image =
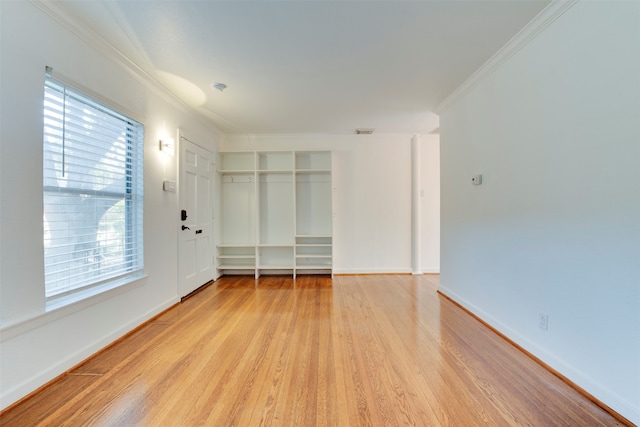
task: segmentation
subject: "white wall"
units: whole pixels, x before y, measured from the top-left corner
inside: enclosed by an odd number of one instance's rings
[[[0,86],[0,234],[0,408],[5,407],[66,370],[177,301],[177,194],[162,192],[162,180],[176,178],[176,160],[158,152],[158,139],[174,135],[179,127],[193,140],[215,151],[218,146],[219,133],[160,89],[120,63],[116,54],[85,30],[54,20],[30,2],[0,2]],[[45,306],[43,270],[42,185],[42,103],[45,65],[53,67],[55,74],[91,91],[145,124],[145,271],[148,277],[136,283],[59,310],[46,312]],[[334,151],[335,213],[335,266],[338,273],[411,272],[411,135],[338,136],[228,137],[224,149],[314,149]],[[437,136],[423,137],[422,157],[424,196],[422,200],[423,249],[422,263],[430,271],[438,271],[436,203],[428,201],[437,191]]]
[[[411,135],[375,135],[227,135],[221,146],[224,150],[333,150],[334,220],[334,273],[410,273],[411,267]],[[424,169],[430,171],[437,170],[438,158],[433,155],[438,136],[434,135],[422,140]],[[433,245],[435,237],[425,235],[437,228],[434,215],[426,208],[424,216],[430,224],[423,224],[423,239],[428,242],[425,246]],[[424,255],[424,264],[435,271],[439,268],[437,253],[427,249]],[[424,199],[434,194],[434,179],[439,178],[427,173],[423,178],[429,183]]]
[[[0,125],[0,329],[0,408],[6,406],[64,371],[177,301],[177,194],[162,191],[162,179],[176,179],[175,159],[158,152],[158,140],[164,134],[175,137],[176,128],[181,128],[194,140],[216,151],[218,133],[169,96],[147,84],[113,60],[111,50],[95,50],[29,2],[2,2],[0,6],[0,60],[1,64]],[[45,312],[43,268],[42,185],[42,108],[45,65],[53,67],[54,71],[121,107],[145,124],[145,270],[147,277],[136,284],[53,312]]]
[[[442,220],[442,290],[629,420],[640,424],[640,179],[640,2],[578,2],[493,72],[488,73],[441,114]],[[549,314],[548,331],[538,328],[539,312]],[[470,176],[481,172],[483,185],[471,186]]]
[[[420,268],[423,273],[440,273],[440,136],[436,134],[421,135],[420,162],[420,173],[421,185],[420,189],[421,239],[420,256],[421,254]]]

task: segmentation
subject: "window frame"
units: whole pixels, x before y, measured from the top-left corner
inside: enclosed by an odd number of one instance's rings
[[[112,203],[102,215],[91,217],[95,225],[95,239],[88,242],[99,249],[100,235],[99,229],[105,215],[120,202],[124,201],[123,213],[116,219],[124,219],[123,234],[118,242],[122,242],[119,269],[105,275],[106,268],[99,262],[97,280],[84,279],[60,289],[52,288],[52,281],[47,279],[47,237],[43,234],[45,272],[44,289],[47,310],[65,305],[135,281],[144,276],[144,124],[126,112],[91,92],[53,76],[48,68],[44,83],[43,120],[43,232],[47,233],[47,196],[52,194],[64,197],[74,195],[92,199],[92,203]],[[52,122],[58,124],[62,130],[61,135],[56,136],[61,147],[62,165],[66,154],[66,143],[69,139],[65,128],[71,121],[66,116],[68,110],[77,110],[79,106],[101,114],[93,116],[93,126],[87,126],[87,135],[77,137],[76,145],[86,149],[87,156],[97,156],[102,160],[106,160],[106,153],[117,145],[118,140],[124,147],[124,160],[117,164],[124,166],[113,180],[121,187],[119,191],[95,188],[101,184],[90,180],[87,184],[90,188],[61,186],[59,178],[56,185],[51,185],[52,179],[51,171],[55,168],[55,160],[46,158],[46,150],[53,146],[51,129],[55,127]],[[102,129],[105,125],[120,129],[122,137],[111,141],[94,139],[93,128]],[[51,93],[57,94],[62,117],[52,120],[50,114],[53,103]],[[89,175],[96,172],[100,163],[96,162],[89,170]],[[80,126],[87,123],[82,119],[75,118],[74,126]],[[69,220],[67,228],[72,230],[78,221]],[[70,256],[66,262],[69,266],[79,259]],[[95,143],[96,151],[87,148]]]

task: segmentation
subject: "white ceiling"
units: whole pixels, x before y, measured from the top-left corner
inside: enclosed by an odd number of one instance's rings
[[[432,111],[437,105],[486,61],[548,4],[548,0],[529,0],[355,1],[267,1],[151,1],[112,0],[108,1],[78,1],[58,3],[68,16],[85,24],[192,107],[210,119],[225,133],[353,133],[356,128],[373,128],[378,133],[428,133],[438,126],[438,118]],[[212,82],[223,82],[229,87],[222,92],[210,88]]]

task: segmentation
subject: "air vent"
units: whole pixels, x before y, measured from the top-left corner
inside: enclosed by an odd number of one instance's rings
[[[374,129],[356,129],[355,132],[355,134],[360,135],[371,135],[374,131]]]

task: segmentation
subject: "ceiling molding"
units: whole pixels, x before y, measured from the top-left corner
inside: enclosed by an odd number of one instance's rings
[[[210,120],[181,99],[154,77],[140,66],[86,25],[74,18],[58,4],[63,3],[41,0],[28,0],[32,4],[53,20],[69,31],[96,51],[122,68],[134,78],[175,107],[193,113],[196,118],[208,127],[222,135],[223,134]]]
[[[238,138],[270,138],[297,139],[305,137],[312,138],[326,138],[328,137],[362,139],[360,140],[381,139],[397,137],[406,137],[410,138],[417,133],[405,132],[393,132],[385,133],[383,132],[365,135],[358,135],[352,132],[347,132],[343,133],[337,132],[333,133],[329,132],[319,132],[301,133],[297,132],[287,133],[277,132],[279,133],[248,133],[226,134],[226,137],[231,139]],[[429,135],[427,134],[416,134],[419,135]]]
[[[438,114],[442,114],[454,105],[471,91],[482,81],[508,61],[512,57],[534,39],[568,10],[581,0],[555,0],[544,9],[531,21],[511,39],[486,62],[436,107],[434,111]]]

